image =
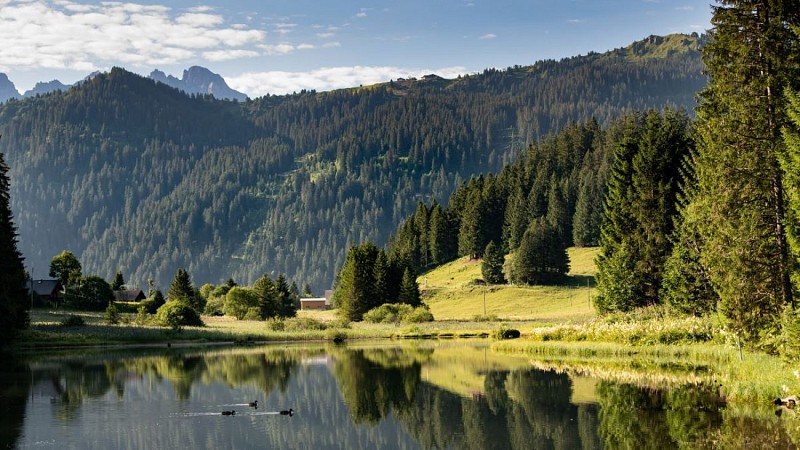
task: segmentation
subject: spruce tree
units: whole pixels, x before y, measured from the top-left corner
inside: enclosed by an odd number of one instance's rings
[[[731,330],[748,340],[757,341],[766,331],[777,329],[781,310],[794,305],[790,278],[792,265],[785,226],[787,222],[784,177],[778,159],[786,150],[780,134],[787,121],[783,89],[788,87],[796,90],[800,81],[798,66],[800,58],[799,43],[791,28],[800,25],[800,4],[796,1],[759,1],[723,0],[714,8],[709,42],[703,49],[710,80],[702,94],[697,116],[698,150],[696,161],[697,192],[693,199],[702,245],[700,260],[720,298],[720,308]]]
[[[278,310],[277,311],[277,316],[281,318],[288,318],[296,316],[296,310],[295,299],[296,295],[292,291],[292,289],[288,283],[284,274],[280,274],[275,281],[275,288],[277,295],[278,302],[277,303]]]
[[[399,293],[398,302],[410,305],[416,307],[421,305],[421,298],[418,284],[416,280],[416,277],[410,268],[406,268],[403,274]]]
[[[484,281],[491,284],[500,284],[505,283],[505,278],[503,273],[504,261],[504,255],[501,247],[492,240],[486,247],[481,265],[481,270]]]
[[[186,301],[194,309],[199,313],[203,312],[204,306],[202,298],[192,284],[190,277],[187,271],[179,267],[167,293],[167,301]]]
[[[19,332],[28,326],[29,318],[30,299],[27,294],[26,277],[22,256],[17,247],[17,234],[12,215],[10,200],[10,184],[8,174],[9,169],[4,160],[4,156],[0,152],[0,346],[7,344],[17,336]]]
[[[475,188],[470,190],[465,208],[461,217],[461,223],[458,236],[458,244],[459,254],[463,256],[469,256],[472,260],[481,257],[486,245],[486,208],[482,192],[480,188]]]
[[[255,282],[252,288],[258,299],[258,305],[261,318],[264,319],[275,317],[278,315],[279,307],[279,302],[278,295],[275,283],[267,273],[266,273]]]
[[[524,235],[515,255],[512,265],[511,281],[515,283],[533,285],[546,284],[553,284],[562,281],[569,270],[569,257],[556,229],[545,218],[538,218],[533,221]]]
[[[124,280],[123,275],[121,270],[118,270],[111,284],[111,288],[113,291],[117,291],[122,289],[125,283]]]

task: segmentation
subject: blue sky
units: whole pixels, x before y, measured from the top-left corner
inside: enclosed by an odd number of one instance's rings
[[[344,0],[178,1],[84,2],[77,0],[0,0],[0,72],[6,73],[22,93],[39,81],[75,82],[91,72],[119,66],[147,76],[154,68],[179,77],[185,68],[198,64],[224,76],[228,84],[252,97],[310,89],[327,90],[433,73],[449,77],[493,67],[502,68],[621,47],[652,34],[704,32],[710,27],[711,0],[432,0],[362,1]]]

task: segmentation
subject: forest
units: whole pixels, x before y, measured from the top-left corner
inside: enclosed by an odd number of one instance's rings
[[[536,186],[531,215],[546,210],[549,195],[559,197],[569,221],[578,209],[588,217],[578,226],[580,242],[597,243],[598,225],[596,203],[581,204],[577,191],[599,189],[609,156],[583,147],[566,156],[529,145],[561,138],[546,137],[561,129],[575,130],[573,139],[589,139],[629,112],[672,106],[692,114],[698,92],[707,84],[700,48],[705,37],[694,35],[653,36],[617,50],[483,72],[448,80],[433,76],[328,92],[304,92],[283,96],[268,96],[240,103],[186,94],[117,68],[63,92],[0,104],[0,147],[9,168],[11,206],[27,271],[35,278],[45,277],[50,259],[64,250],[73,251],[88,272],[110,279],[118,270],[126,274],[127,283],[144,288],[150,278],[164,288],[179,268],[187,269],[197,285],[233,280],[247,286],[265,274],[282,274],[299,285],[308,284],[316,296],[331,287],[351,245],[371,241],[383,247],[399,224],[421,204],[445,203],[465,183],[487,183],[506,166],[527,166],[516,191]],[[572,239],[573,225],[564,221],[560,236]],[[557,168],[558,188],[543,173]],[[512,242],[521,238],[520,229],[505,230]],[[426,264],[437,256],[425,253]]]

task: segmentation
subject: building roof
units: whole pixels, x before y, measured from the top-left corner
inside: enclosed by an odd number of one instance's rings
[[[138,301],[142,300],[146,298],[142,290],[136,289],[134,290],[120,290],[114,291],[114,296],[116,301]]]
[[[63,290],[63,287],[59,280],[39,279],[41,280],[32,280],[32,287],[35,293],[40,296],[51,296]]]

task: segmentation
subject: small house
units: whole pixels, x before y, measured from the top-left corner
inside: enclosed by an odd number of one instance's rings
[[[326,310],[330,309],[330,303],[332,295],[332,291],[328,290],[325,293],[325,297],[311,298],[300,298],[300,310]]]
[[[40,300],[40,305],[53,305],[58,306],[63,298],[64,288],[59,279],[41,279],[37,280],[31,280],[31,290]]]
[[[115,301],[126,302],[140,302],[146,298],[146,297],[142,290],[134,289],[136,290],[120,290],[114,291],[114,297]]]

